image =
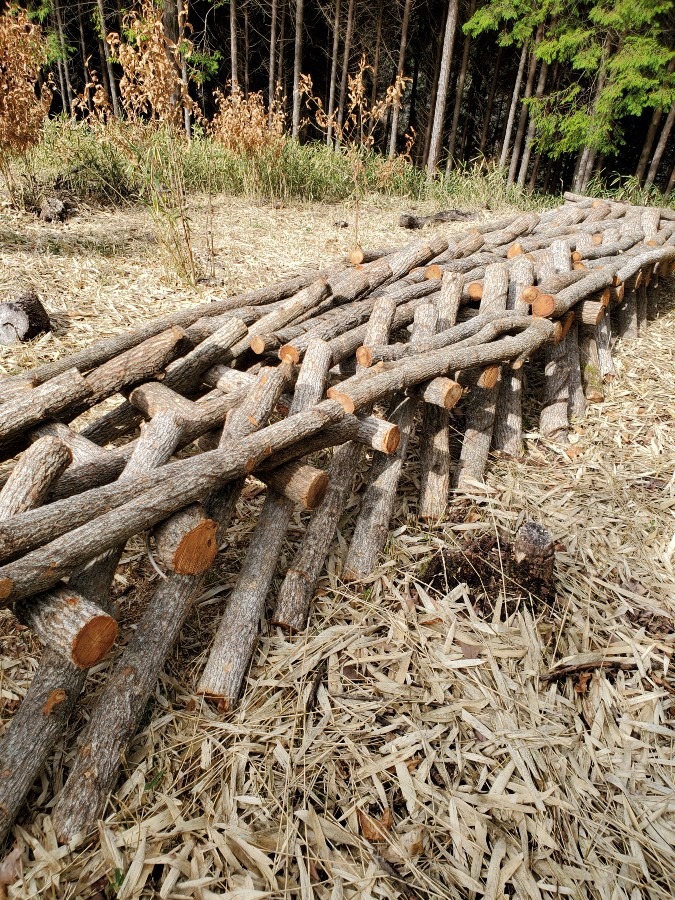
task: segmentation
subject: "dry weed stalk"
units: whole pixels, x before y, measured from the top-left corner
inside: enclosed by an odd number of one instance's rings
[[[38,96],[35,89],[41,67],[46,58],[46,47],[40,26],[28,21],[25,11],[12,9],[0,16],[0,170],[5,178],[13,204],[17,200],[10,169],[11,158],[25,155],[40,139],[44,121],[48,113],[51,101],[51,90],[43,84]]]

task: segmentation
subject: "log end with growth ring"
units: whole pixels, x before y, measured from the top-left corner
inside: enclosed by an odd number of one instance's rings
[[[523,303],[530,305],[534,302],[541,292],[539,288],[533,285],[525,288],[521,293],[521,299]]]
[[[495,387],[499,380],[501,368],[499,365],[490,365],[483,369],[478,379],[478,387],[489,390]]]
[[[314,466],[297,462],[284,465],[272,471],[263,478],[268,486],[294,503],[309,511],[314,510],[322,501],[326,493],[329,479],[327,472]]]
[[[347,414],[353,414],[355,410],[355,405],[352,399],[344,392],[340,391],[338,387],[331,387],[327,392],[327,398],[339,402]],[[0,581],[0,590],[3,584]]]
[[[540,293],[532,303],[532,315],[538,317],[548,317],[555,311],[555,297],[550,294],[542,294]]]
[[[72,643],[71,659],[74,665],[83,669],[88,669],[100,662],[107,654],[115,642],[118,632],[118,624],[111,616],[103,614],[89,621]]]
[[[478,300],[482,298],[483,292],[483,284],[477,281],[469,284],[467,289],[469,298]]]
[[[509,247],[506,254],[508,259],[512,259],[523,254],[523,249],[521,244],[516,242]]]
[[[440,280],[443,274],[443,270],[441,266],[437,264],[431,264],[426,267],[424,271],[424,276],[426,280]]]
[[[360,265],[364,262],[365,256],[364,252],[361,247],[356,247],[349,253],[349,260],[352,265],[356,266]]]
[[[181,575],[196,575],[208,570],[217,555],[217,524],[212,518],[207,518],[201,505],[197,503],[189,506],[175,514],[155,528],[155,540],[157,556],[168,570]]]
[[[291,344],[288,344],[281,347],[278,352],[279,358],[284,362],[295,365],[299,363],[300,359],[300,355],[295,347]]]
[[[372,351],[367,346],[362,346],[357,349],[356,354],[357,363],[364,368],[368,368],[372,365],[373,359]]]

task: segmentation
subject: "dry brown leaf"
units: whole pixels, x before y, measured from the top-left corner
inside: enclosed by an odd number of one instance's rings
[[[390,831],[393,824],[393,815],[388,806],[379,817],[374,817],[361,808],[357,810],[360,832],[365,839],[371,842],[381,842],[387,840],[387,836]]]
[[[9,885],[14,883],[20,877],[21,871],[21,863],[22,849],[19,847],[15,847],[10,852],[0,863],[0,885]]]

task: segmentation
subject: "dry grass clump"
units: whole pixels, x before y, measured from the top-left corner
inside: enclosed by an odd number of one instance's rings
[[[38,97],[35,87],[41,67],[46,57],[46,47],[40,27],[29,20],[25,11],[20,9],[13,9],[0,16],[0,168],[7,182],[10,193],[14,194],[9,161],[14,157],[24,155],[42,137],[42,127],[49,110],[52,95],[47,86],[43,86]]]
[[[273,151],[276,155],[281,153],[284,141],[284,115],[282,99],[277,95],[267,109],[262,92],[250,93],[247,97],[238,89],[225,96],[220,90],[216,92],[217,111],[210,125],[210,133],[215,141],[231,152],[250,156],[263,152]]]

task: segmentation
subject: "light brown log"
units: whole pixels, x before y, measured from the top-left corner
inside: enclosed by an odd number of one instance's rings
[[[612,381],[617,374],[612,357],[612,341],[609,315],[605,315],[601,319],[595,329],[594,333],[598,355],[600,373],[605,384]]]
[[[638,338],[637,291],[627,286],[623,299],[619,305],[617,311],[617,318],[619,334],[622,339],[627,340],[633,340]]]
[[[207,570],[212,565],[218,550],[216,539],[217,524],[214,520],[207,517],[201,504],[195,503],[175,514],[171,518],[154,529],[154,534],[157,557],[166,570],[183,575],[196,575]]]
[[[519,216],[509,225],[503,229],[491,232],[485,235],[485,246],[490,247],[494,247],[506,244],[510,244],[522,235],[530,233],[540,222],[540,216],[534,213],[526,213]]]
[[[598,357],[598,352],[593,329],[582,325],[579,332],[579,341],[581,370],[585,396],[588,401],[594,403],[604,402],[603,380],[600,370],[600,365]]]
[[[496,410],[493,438],[493,448],[514,457],[520,457],[523,452],[522,429],[522,371],[505,366],[502,376],[499,399]],[[521,299],[534,279],[534,267],[530,261],[524,258],[516,261],[510,270],[507,309],[524,314],[527,310],[527,304]]]
[[[30,436],[31,440],[37,440],[42,437],[49,436],[56,438],[66,445],[70,449],[72,460],[72,465],[77,466],[104,458],[109,453],[66,425],[57,421],[48,421],[33,429]]]
[[[233,356],[239,356],[249,345],[257,354],[265,351],[265,336],[272,334],[279,329],[293,322],[299,317],[316,309],[322,301],[328,297],[330,292],[326,278],[321,278],[284,302],[278,309],[254,323],[249,329],[248,337],[239,344],[235,344],[232,350]],[[261,339],[262,346],[255,340]]]
[[[311,465],[295,462],[274,470],[267,474],[261,476],[268,486],[286,499],[306,510],[312,511],[320,504],[326,492],[328,481],[328,476],[326,472]]]
[[[581,324],[594,326],[598,325],[605,315],[607,306],[600,301],[594,300],[585,300],[574,306],[574,315]]]
[[[42,437],[29,447],[20,457],[0,493],[0,520],[8,519],[23,512],[40,506],[45,499],[53,483],[72,461],[72,452],[59,438],[47,435]]]
[[[325,497],[312,516],[308,524],[300,546],[292,563],[286,574],[275,605],[272,622],[288,630],[298,631],[305,627],[310,605],[330,547],[333,541],[340,516],[347,501],[362,454],[361,446],[353,441],[340,445],[335,452],[328,471],[329,481]],[[377,300],[362,339],[365,346],[379,345],[386,342],[392,321],[393,299],[384,297]],[[400,445],[400,431],[398,423],[393,423],[396,428],[396,451]]]
[[[648,316],[648,300],[647,285],[644,281],[638,288],[636,294],[636,311],[638,335],[642,336],[646,333]]]
[[[465,433],[455,479],[456,486],[461,490],[465,490],[471,482],[482,480],[487,463],[492,437],[499,388],[497,384],[491,387],[480,387],[477,377],[465,403]],[[504,264],[495,264],[486,269],[483,297],[481,303],[480,311],[490,313],[500,312],[506,309],[509,283],[509,268]]]
[[[246,336],[248,330],[245,324],[240,319],[232,318],[225,323],[221,328],[187,354],[166,367],[165,379],[167,386],[179,391],[187,389],[208,369],[213,365],[230,361],[234,358],[231,352],[232,347]]]
[[[107,654],[117,637],[118,627],[116,621],[98,605],[70,589],[65,587],[56,589],[47,594],[17,604],[14,611],[19,621],[31,629],[36,636],[48,647],[70,661],[76,668],[87,669],[101,661]]]
[[[0,406],[0,442],[15,437],[45,419],[58,416],[61,412],[93,395],[91,386],[76,369],[71,369],[26,393],[18,394]]]

